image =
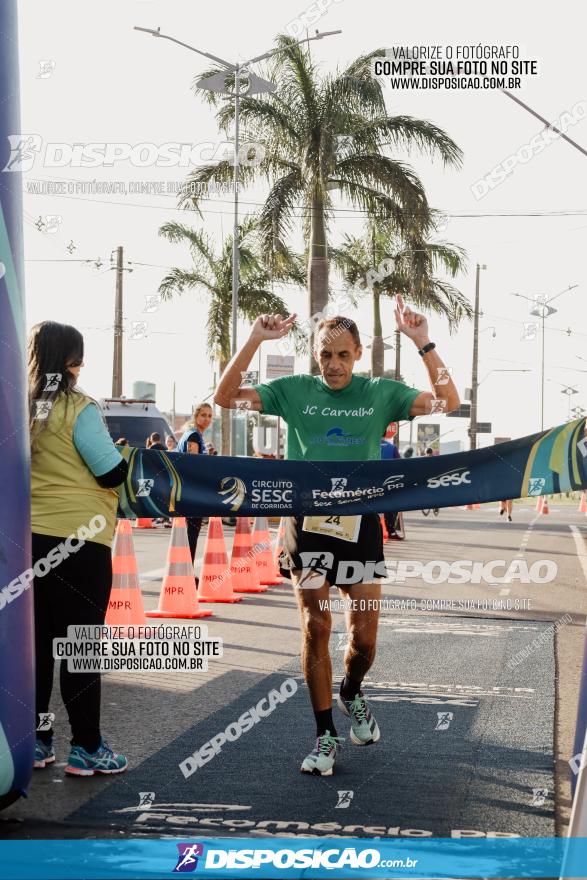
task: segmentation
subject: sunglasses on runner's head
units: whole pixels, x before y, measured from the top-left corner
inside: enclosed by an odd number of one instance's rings
[[[83,358],[74,361],[66,365],[69,368],[75,368],[83,365]]]

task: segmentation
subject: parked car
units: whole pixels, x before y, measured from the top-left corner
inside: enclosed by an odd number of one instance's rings
[[[110,435],[115,443],[121,437],[126,438],[130,447],[145,448],[147,439],[152,433],[156,432],[160,434],[163,445],[168,434],[175,436],[170,425],[165,417],[157,407],[154,400],[147,399],[143,400],[122,398],[102,398],[99,403],[106,421]]]

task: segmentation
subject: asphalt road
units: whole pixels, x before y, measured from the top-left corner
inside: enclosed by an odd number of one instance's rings
[[[215,614],[205,621],[210,635],[223,638],[223,657],[211,660],[207,671],[108,673],[103,680],[103,730],[110,744],[127,754],[132,772],[114,778],[70,779],[62,774],[69,744],[63,708],[55,691],[57,764],[34,774],[28,797],[0,814],[0,836],[16,838],[105,837],[129,833],[128,818],[134,821],[130,833],[160,835],[160,823],[136,822],[142,792],[154,790],[153,811],[162,803],[174,803],[173,786],[160,780],[165,768],[158,756],[178,744],[177,755],[185,755],[185,746],[202,744],[201,736],[189,733],[224,719],[223,710],[245,694],[265,693],[266,681],[284,681],[288,668],[299,683],[295,715],[274,713],[269,721],[256,727],[258,747],[246,750],[246,768],[233,758],[210,763],[216,797],[194,783],[189,804],[214,813],[242,803],[242,790],[233,780],[263,758],[263,750],[286,729],[291,757],[272,766],[271,779],[303,821],[306,795],[296,768],[312,738],[312,721],[303,684],[296,674],[299,643],[297,609],[288,583],[234,605],[209,605]],[[550,516],[538,516],[528,502],[516,504],[511,525],[498,516],[496,505],[484,505],[480,510],[443,509],[437,519],[416,512],[406,515],[407,541],[386,543],[386,556],[392,564],[428,563],[427,579],[438,579],[441,569],[431,563],[506,561],[493,572],[500,575],[513,559],[519,572],[544,559],[539,573],[557,570],[555,579],[547,583],[498,582],[497,576],[480,583],[427,583],[421,575],[385,584],[382,630],[425,627],[433,634],[466,625],[490,631],[495,617],[525,624],[507,631],[527,633],[508,650],[529,649],[515,662],[526,683],[539,668],[546,688],[553,684],[552,713],[547,696],[537,707],[536,727],[550,734],[554,748],[554,789],[543,796],[553,806],[553,830],[563,835],[570,811],[570,770],[587,607],[587,519],[571,506],[551,507]],[[464,651],[445,668],[428,661],[425,693],[417,651],[395,669],[391,653],[385,661],[386,681],[392,680],[394,703],[383,702],[381,711],[397,704],[393,734],[398,742],[414,739],[413,717],[403,712],[406,692],[412,705],[430,697],[430,691],[454,690],[460,682],[472,682],[473,664],[483,664],[483,687],[497,693],[504,686],[503,667],[486,648],[479,656]],[[157,606],[169,530],[133,532],[146,610]],[[440,779],[430,778],[425,798],[412,803],[410,816],[393,816],[395,824],[408,822],[410,828],[432,827],[445,808]],[[532,803],[532,777],[499,791],[499,808],[507,811],[512,829]],[[502,740],[527,737],[534,724],[526,709],[505,719]],[[342,655],[344,620],[342,612],[335,612],[332,651],[338,664]],[[463,759],[465,741],[443,757],[449,772]],[[480,823],[464,799],[460,827],[476,829]],[[118,803],[118,812],[93,808],[103,802]],[[492,802],[493,775],[486,783],[487,803]],[[503,760],[498,749],[492,759],[497,765]],[[224,528],[229,545],[233,530]],[[378,682],[372,679],[368,685],[376,691]],[[554,647],[554,665],[547,663]],[[149,766],[154,767],[150,787]],[[203,552],[203,534],[198,549]]]

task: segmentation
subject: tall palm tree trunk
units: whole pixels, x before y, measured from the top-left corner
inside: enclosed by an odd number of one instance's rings
[[[311,207],[311,218],[310,243],[308,269],[308,301],[310,318],[324,310],[328,302],[328,285],[329,267],[324,206],[322,198],[315,194],[312,198]],[[318,366],[310,353],[310,372],[316,375],[319,371]]]
[[[372,342],[371,373],[373,378],[383,376],[384,372],[384,345],[382,337],[382,329],[380,305],[380,292],[377,285],[373,286],[373,337]]]

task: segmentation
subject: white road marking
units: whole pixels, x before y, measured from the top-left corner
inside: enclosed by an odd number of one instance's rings
[[[585,579],[587,580],[587,552],[585,548],[585,531],[574,525],[569,526],[575,541],[577,555],[581,565]]]

